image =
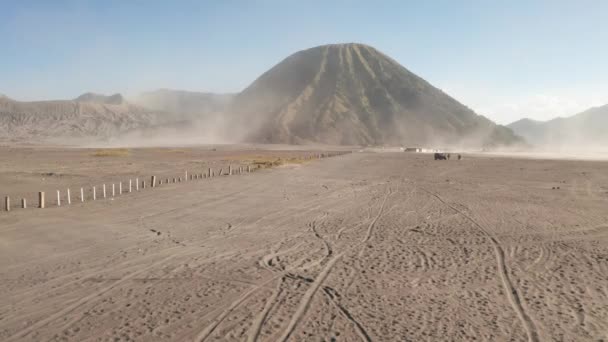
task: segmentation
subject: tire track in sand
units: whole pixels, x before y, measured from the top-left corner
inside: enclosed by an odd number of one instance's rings
[[[538,342],[539,338],[537,330],[532,320],[523,307],[523,303],[519,294],[512,282],[509,275],[505,259],[505,252],[498,240],[492,235],[481,225],[475,220],[464,212],[444,200],[437,194],[419,186],[424,191],[437,199],[442,203],[463,216],[482,232],[492,243],[496,258],[498,268],[504,290],[507,294],[508,299],[511,305],[521,322],[526,332],[529,342]]]
[[[261,333],[262,328],[266,321],[270,312],[275,306],[279,296],[282,292],[282,286],[284,282],[285,276],[289,276],[289,272],[282,268],[283,275],[277,283],[277,285],[271,297],[267,301],[262,311],[256,316],[250,329],[250,332],[247,337],[247,342],[252,342],[257,341]],[[314,236],[324,242],[324,245],[327,251],[326,256],[318,260],[315,264],[319,264],[324,260],[330,256],[333,252],[329,244],[316,230],[316,220],[314,220],[308,224]],[[274,252],[268,255],[285,254],[295,250],[304,243],[300,243],[294,247],[280,252]],[[272,271],[272,269],[264,256],[261,261],[268,269]],[[324,219],[327,215],[325,212],[320,219]]]
[[[198,334],[195,340],[203,342],[208,338],[223,321],[226,317],[258,290],[264,287],[269,283],[279,278],[281,278],[289,274],[291,270],[297,267],[287,267],[279,274],[277,274],[260,284],[253,287],[244,293],[225,310],[218,316]],[[266,319],[259,320],[259,315],[256,319],[256,324],[260,324],[259,328],[255,327],[256,331],[261,330],[261,326]],[[265,268],[270,260],[265,260],[263,256],[260,266]],[[311,209],[305,211],[309,212],[317,208],[313,205],[320,200],[316,199],[312,201]],[[272,272],[272,268],[267,268],[269,270]],[[275,294],[270,298],[275,298]]]
[[[72,312],[89,301],[106,293],[113,289],[119,285],[126,282],[151,269],[166,262],[167,261],[177,256],[174,254],[164,258],[150,265],[132,273],[118,280],[103,288],[78,300],[59,311],[46,317],[46,318],[36,322],[25,329],[18,332],[9,337],[5,341],[7,342],[16,340],[20,340],[31,333],[35,330],[43,327],[55,320]]]
[[[316,278],[304,295],[295,313],[291,318],[287,328],[278,340],[283,342],[287,341],[292,334],[298,324],[301,322],[302,318],[307,311],[314,296],[335,265],[349,249],[348,249],[338,254],[328,262],[320,273]],[[391,192],[390,188],[389,188],[380,207],[378,214],[369,225],[366,234],[359,244],[353,247],[358,247],[368,242],[372,235],[376,223],[382,215],[384,211],[385,204]],[[355,321],[350,321],[356,325]]]
[[[329,288],[325,287],[323,290],[332,304],[334,305],[343,316],[344,318],[353,323],[356,329],[358,335],[363,341],[370,342],[372,341],[371,338],[365,329],[352,315],[349,311],[336,300],[334,295]]]

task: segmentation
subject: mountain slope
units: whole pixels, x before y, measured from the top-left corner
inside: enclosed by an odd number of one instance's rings
[[[60,141],[64,139],[105,139],[116,136],[131,130],[152,126],[159,121],[160,114],[128,103],[112,104],[63,100],[57,101],[23,102],[16,101],[6,98],[0,98],[0,140],[21,141]]]
[[[608,135],[605,128],[608,127],[608,104],[600,107],[595,107],[570,117],[553,119],[545,122],[526,119],[519,120],[508,125],[517,134],[522,136],[530,143],[539,147],[547,147],[561,149],[573,148],[580,145],[589,146],[608,146]]]
[[[293,54],[265,73],[236,97],[231,111],[236,119],[232,128],[244,134],[247,140],[259,142],[284,143],[306,143],[313,142],[356,145],[364,144],[399,144],[436,145],[459,144],[471,146],[483,146],[515,143],[521,141],[507,128],[496,125],[484,117],[477,114],[375,49],[362,44],[340,44],[316,47]]]

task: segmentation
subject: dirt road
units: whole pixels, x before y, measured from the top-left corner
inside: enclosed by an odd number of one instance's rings
[[[211,341],[436,341],[440,340],[543,341],[595,341],[608,339],[608,162],[522,160],[501,158],[466,158],[461,161],[432,161],[429,155],[394,153],[357,153],[299,165],[265,170],[253,174],[169,185],[127,197],[60,208],[2,213],[0,221],[0,341],[70,340]]]

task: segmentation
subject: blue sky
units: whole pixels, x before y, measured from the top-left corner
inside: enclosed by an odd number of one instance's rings
[[[210,1],[22,1],[0,0],[0,92],[19,100],[73,98],[86,91],[133,95],[146,90],[169,88],[216,92],[235,92],[244,88],[263,72],[290,54],[299,50],[328,43],[357,42],[372,45],[395,59],[407,68],[480,113],[500,123],[508,123],[524,116],[541,119],[573,114],[589,107],[608,103],[608,1],[377,1]]]

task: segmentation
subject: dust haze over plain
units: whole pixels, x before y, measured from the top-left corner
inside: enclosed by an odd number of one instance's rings
[[[492,148],[521,146],[524,142],[508,128],[498,125],[479,115],[372,47],[361,44],[331,44],[317,47],[294,53],[262,75],[239,94],[214,94],[163,89],[144,93],[126,100],[118,94],[109,96],[85,94],[71,101],[54,101],[23,103],[7,99],[3,101],[4,123],[9,139],[14,141],[26,137],[44,137],[43,131],[57,143],[63,137],[76,143],[89,137],[113,145],[138,146],[142,145],[236,143],[311,144],[371,146],[417,146],[439,148]],[[32,126],[31,116],[34,111],[37,116],[46,118],[45,129]],[[100,117],[95,110],[105,112],[107,117]],[[63,121],[64,125],[58,125],[54,120]]]
[[[520,155],[528,153],[532,156],[605,158],[608,150],[608,106],[596,107],[570,117],[541,122],[523,118],[506,126],[498,125],[467,107],[374,48],[363,44],[330,44],[303,50],[292,54],[260,76],[241,92],[230,94],[221,94],[165,89],[149,91],[126,98],[119,94],[107,95],[86,93],[71,100],[21,102],[4,95],[0,96],[0,141],[11,143],[47,142],[80,146],[145,146],[253,143],[307,145],[315,144],[361,146],[405,146],[458,151],[490,151]]]

